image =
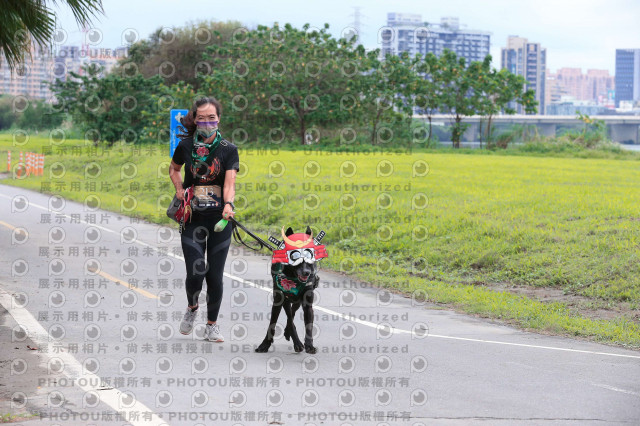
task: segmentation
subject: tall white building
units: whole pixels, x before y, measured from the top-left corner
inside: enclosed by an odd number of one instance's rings
[[[84,50],[78,46],[57,46],[53,51],[34,44],[31,51],[31,58],[27,56],[24,63],[18,64],[12,73],[4,56],[0,56],[0,95],[6,94],[16,96],[26,96],[32,99],[50,99],[51,95],[48,85],[58,79],[65,81],[71,71],[79,73],[82,65],[86,63],[97,63],[104,66],[104,74],[108,73],[117,63],[118,59],[126,56],[129,50],[125,47],[115,49],[93,48]]]
[[[383,56],[387,54],[398,54],[404,51],[409,52],[412,56],[418,53],[422,54],[433,53],[437,56],[441,55],[444,49],[449,49],[468,61],[482,61],[489,54],[491,32],[462,28],[457,17],[443,17],[439,24],[432,24],[423,21],[420,14],[387,13],[387,26],[381,30],[380,37],[382,45],[381,52]]]
[[[33,44],[31,47],[30,55],[26,54],[24,62],[17,65],[11,73],[10,69],[4,55],[0,55],[0,95],[7,94],[16,96],[21,95],[37,99],[46,99],[50,94],[47,82],[53,81],[52,76],[54,72],[54,57],[49,49]]]

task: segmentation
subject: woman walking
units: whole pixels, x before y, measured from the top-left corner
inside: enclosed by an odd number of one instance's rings
[[[239,166],[238,147],[223,139],[218,128],[222,111],[220,103],[214,97],[205,97],[197,100],[187,115],[181,119],[182,134],[178,135],[181,140],[174,152],[169,173],[176,190],[178,199],[183,200],[185,190],[193,185],[194,195],[193,210],[191,220],[187,222],[181,235],[181,243],[185,261],[187,277],[185,283],[188,307],[180,325],[180,333],[187,335],[192,332],[198,308],[198,300],[205,278],[207,285],[207,323],[204,335],[206,341],[224,342],[217,320],[223,293],[223,272],[232,236],[232,226],[228,225],[222,232],[214,232],[214,226],[221,219],[227,219],[234,216],[235,179]],[[182,183],[180,170],[185,164],[185,179]]]

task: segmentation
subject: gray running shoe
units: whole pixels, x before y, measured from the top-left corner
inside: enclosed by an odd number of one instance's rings
[[[218,324],[207,324],[205,328],[204,337],[204,339],[209,341],[216,342],[224,342],[224,338],[220,332],[220,330]]]
[[[194,322],[196,318],[198,311],[197,309],[193,311],[188,307],[187,310],[180,324],[180,333],[185,335],[189,335],[192,331],[194,326]]]

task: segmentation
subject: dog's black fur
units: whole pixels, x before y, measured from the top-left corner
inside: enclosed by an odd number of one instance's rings
[[[273,280],[273,302],[270,321],[266,336],[262,342],[254,351],[263,353],[267,352],[272,344],[276,324],[280,313],[283,308],[287,316],[287,322],[284,332],[285,340],[292,340],[294,351],[299,353],[304,349],[306,353],[314,354],[318,351],[313,345],[313,325],[314,317],[313,308],[314,294],[313,290],[318,287],[319,279],[317,272],[317,262],[310,264],[303,262],[296,266],[277,264],[272,264],[271,269]],[[284,292],[277,286],[275,277],[279,273],[283,273],[288,278],[292,280],[296,278],[307,283],[296,295]],[[305,339],[304,344],[300,341],[293,320],[296,312],[302,305],[305,327]],[[294,232],[289,227],[284,235],[290,235]],[[308,226],[305,234],[311,235],[311,231]]]

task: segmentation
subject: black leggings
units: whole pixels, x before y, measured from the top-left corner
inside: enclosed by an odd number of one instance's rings
[[[223,274],[225,263],[230,245],[232,233],[232,225],[228,224],[222,232],[214,232],[214,226],[221,217],[204,217],[194,213],[191,221],[187,223],[181,235],[181,240],[187,274],[185,286],[189,306],[195,306],[198,302],[198,298],[203,286],[203,281],[206,276],[207,288],[207,317],[209,321],[216,321],[222,300],[223,290]],[[205,248],[207,252],[205,265]]]

